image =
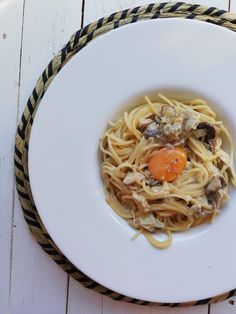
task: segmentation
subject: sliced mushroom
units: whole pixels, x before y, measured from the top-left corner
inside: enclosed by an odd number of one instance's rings
[[[199,139],[200,138],[204,138],[205,137],[207,133],[205,129],[196,129],[198,130],[194,130],[193,135],[194,133],[195,138]]]
[[[206,138],[207,141],[214,139],[216,136],[216,130],[215,128],[211,123],[207,122],[200,122],[197,127],[197,129],[206,129],[207,133]]]
[[[225,191],[222,189],[221,189],[214,193],[211,193],[208,197],[209,204],[210,203],[213,207],[213,208],[217,209],[220,208],[222,201],[225,195]]]
[[[141,132],[145,130],[149,124],[150,124],[154,121],[150,118],[140,118],[139,121],[139,127]]]
[[[217,191],[222,188],[221,180],[218,178],[220,177],[214,176],[208,184],[207,183],[206,190],[206,195],[208,195]]]
[[[155,138],[159,135],[158,126],[156,122],[152,122],[154,123],[149,124],[143,133],[144,137],[147,139],[151,137]]]
[[[172,134],[176,136],[177,137],[182,131],[182,126],[181,124],[177,122],[178,123],[171,124],[173,125],[169,124],[166,124],[163,129],[164,133],[164,134],[168,136]]]
[[[216,145],[216,130],[214,126],[211,123],[207,122],[200,122],[197,127],[197,129],[202,129],[206,130],[205,140],[204,140],[206,144],[210,145],[211,151],[214,152]]]
[[[170,144],[174,146],[178,146],[184,144],[186,139],[186,133],[183,131],[180,135],[174,134],[176,133],[171,133],[168,135],[167,135],[163,132],[159,137],[158,139],[163,145]]]
[[[164,105],[161,109],[161,117],[162,123],[167,123],[171,120],[176,117],[176,112],[175,108],[172,107],[167,105]]]
[[[189,111],[185,111],[183,114],[184,118],[184,124],[183,122],[184,129],[187,133],[188,132],[192,129],[195,130],[197,128],[199,120],[198,116]]]
[[[221,176],[214,176],[208,184],[206,185],[205,192],[206,195],[209,203],[215,208],[219,208],[225,194],[224,188],[226,187],[226,183],[223,177]]]
[[[219,175],[221,176],[218,176],[221,182],[222,188],[228,187],[227,186],[227,184],[223,176]]]
[[[150,207],[145,197],[141,195],[134,192],[132,194],[133,199],[135,200],[137,205],[140,205],[141,208],[145,210],[148,210],[149,206]]]

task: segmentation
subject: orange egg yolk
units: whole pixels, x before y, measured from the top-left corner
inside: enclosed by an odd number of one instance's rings
[[[179,146],[180,147],[167,148],[163,148],[156,152],[150,159],[148,164],[148,168],[150,172],[151,175],[157,180],[161,182],[170,182],[174,181],[177,177],[177,176],[181,174],[184,169],[186,165],[187,160],[187,156],[186,152],[184,148]]]

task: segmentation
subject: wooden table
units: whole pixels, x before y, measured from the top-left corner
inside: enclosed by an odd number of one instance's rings
[[[208,305],[182,309],[154,308],[116,302],[84,288],[60,269],[41,249],[29,232],[23,217],[15,187],[13,168],[13,161],[14,141],[17,124],[27,100],[35,84],[36,80],[50,60],[67,41],[72,33],[84,25],[103,16],[118,10],[151,2],[150,0],[0,0],[0,84],[1,88],[0,97],[0,235],[0,314],[7,314],[126,314],[152,314],[156,313],[199,314],[224,314],[236,313],[236,299],[232,298],[223,302],[209,306]],[[236,12],[236,0],[198,0],[198,3]]]

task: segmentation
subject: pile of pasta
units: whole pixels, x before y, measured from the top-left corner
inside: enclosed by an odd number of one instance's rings
[[[110,123],[100,142],[101,162],[101,170],[107,202],[117,214],[123,218],[137,231],[134,238],[143,234],[152,245],[158,248],[166,248],[172,244],[172,232],[184,231],[192,227],[208,222],[212,222],[221,209],[224,202],[229,199],[229,184],[236,185],[236,178],[233,163],[233,145],[231,136],[221,121],[217,121],[216,114],[204,100],[198,99],[183,101],[168,98],[163,95],[159,94],[158,99],[152,102],[147,96],[144,102],[129,111],[125,111],[115,122]],[[159,240],[156,234],[166,234],[165,240]],[[222,141],[227,149],[222,148]]]

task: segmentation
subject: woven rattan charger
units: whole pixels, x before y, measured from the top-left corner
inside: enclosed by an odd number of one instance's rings
[[[70,40],[65,46],[51,61],[40,77],[28,101],[17,130],[15,149],[15,167],[16,185],[25,219],[31,231],[44,251],[49,254],[60,267],[83,285],[84,287],[92,289],[115,300],[120,300],[135,304],[169,306],[173,307],[185,305],[197,305],[211,303],[226,299],[236,295],[236,289],[227,292],[221,295],[206,299],[183,303],[153,303],[142,300],[133,299],[110,290],[94,281],[85,275],[70,262],[57,247],[46,230],[41,220],[36,208],[31,191],[28,172],[28,146],[31,130],[36,112],[42,98],[45,92],[54,78],[61,69],[70,59],[90,42],[96,38],[116,28],[140,21],[161,18],[172,18],[174,17],[199,20],[225,27],[236,32],[236,15],[212,7],[208,8],[200,5],[192,5],[181,2],[176,3],[162,3],[152,4],[118,12],[90,24],[73,34]]]

